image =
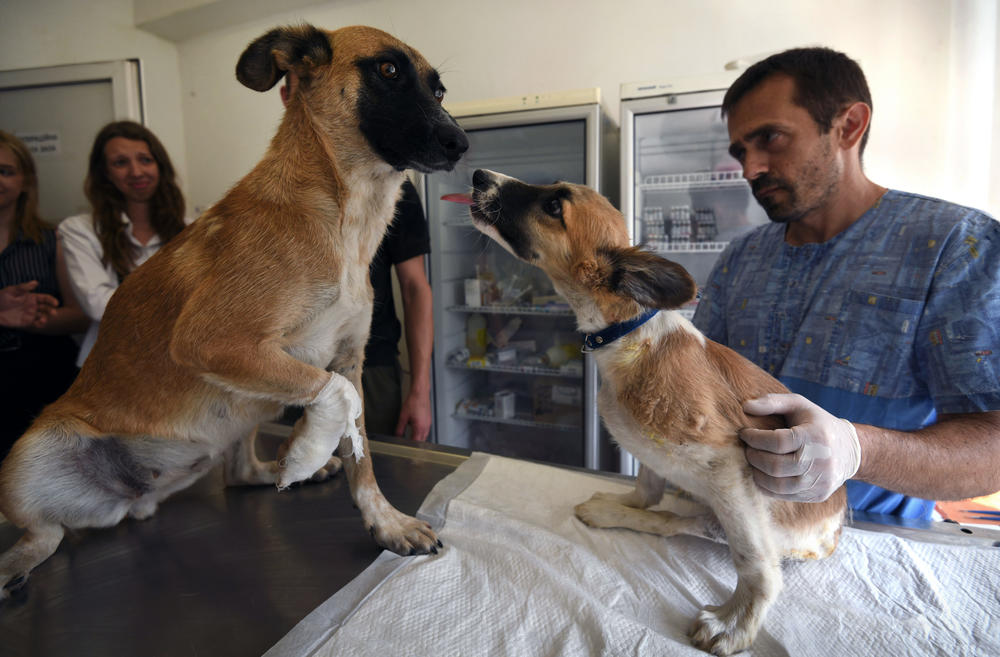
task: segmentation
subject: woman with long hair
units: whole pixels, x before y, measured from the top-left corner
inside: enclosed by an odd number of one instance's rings
[[[163,145],[149,129],[133,121],[117,121],[104,126],[97,135],[91,150],[84,189],[91,206],[91,213],[66,218],[59,226],[59,235],[65,249],[72,285],[83,309],[92,321],[81,347],[78,364],[82,364],[95,342],[100,321],[110,297],[124,278],[185,227],[185,201],[176,181],[175,170]]]
[[[24,432],[43,406],[53,401],[69,387],[76,375],[77,344],[68,334],[84,331],[88,323],[72,292],[63,253],[53,229],[44,224],[38,212],[39,194],[36,166],[28,148],[13,135],[0,130],[0,418],[0,459],[5,456],[13,442]]]

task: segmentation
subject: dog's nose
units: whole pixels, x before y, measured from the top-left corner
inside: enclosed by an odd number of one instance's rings
[[[491,180],[488,172],[478,168],[473,175],[473,185],[475,189],[482,189],[489,186]]]
[[[436,137],[438,142],[445,152],[448,159],[452,161],[457,161],[468,149],[469,143],[464,131],[454,125],[442,124],[437,127],[436,132]]]

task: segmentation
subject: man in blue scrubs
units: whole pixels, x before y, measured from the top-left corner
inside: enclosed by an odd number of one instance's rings
[[[749,415],[783,415],[788,428],[772,431],[745,429],[741,433],[757,484],[770,494],[786,499],[819,502],[847,481],[849,505],[856,510],[928,518],[937,499],[964,499],[1000,490],[1000,223],[982,212],[943,201],[881,187],[867,178],[861,164],[872,112],[872,100],[861,68],[845,55],[822,47],[780,52],[752,66],[729,88],[723,104],[733,155],[772,222],[731,243],[711,274],[693,321],[708,337],[731,347],[782,381],[795,395],[771,395],[745,404]]]

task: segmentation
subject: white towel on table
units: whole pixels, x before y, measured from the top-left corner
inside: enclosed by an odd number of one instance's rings
[[[433,489],[418,514],[436,526],[446,547],[438,556],[400,557],[386,552],[365,572],[307,617],[267,653],[266,657],[387,656],[459,656],[705,655],[690,645],[685,633],[700,607],[725,601],[736,585],[736,575],[726,546],[687,536],[665,538],[623,530],[590,529],[573,516],[573,507],[599,490],[624,493],[632,484],[607,477],[477,453]],[[807,657],[865,655],[912,657],[920,655],[1000,655],[1000,548],[953,545],[905,538],[889,533],[845,528],[837,552],[827,560],[784,564],[785,589],[769,613],[749,655]]]

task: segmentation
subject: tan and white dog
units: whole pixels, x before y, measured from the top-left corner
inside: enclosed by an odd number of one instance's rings
[[[236,64],[237,79],[255,91],[269,90],[289,71],[300,81],[264,159],[220,201],[124,281],[108,305],[97,343],[68,393],[47,408],[14,446],[0,470],[0,512],[27,533],[0,558],[0,588],[17,585],[58,547],[66,528],[112,526],[127,516],[148,518],[162,499],[194,482],[224,455],[227,484],[289,484],[317,475],[326,476],[343,465],[364,523],[379,544],[401,554],[436,552],[440,542],[428,524],[398,512],[384,497],[375,481],[361,414],[360,377],[372,309],[369,264],[389,224],[407,167],[426,172],[451,168],[469,146],[464,133],[440,105],[445,92],[438,75],[419,53],[383,31],[357,26],[329,32],[307,25],[272,30],[251,43]],[[257,423],[274,418],[288,405],[306,406],[278,462],[258,462],[253,449]]]
[[[482,169],[474,173],[471,215],[477,228],[522,260],[541,268],[574,309],[580,330],[588,334],[601,377],[599,410],[614,439],[641,462],[636,490],[622,496],[598,494],[576,508],[577,516],[591,527],[620,527],[667,536],[683,533],[728,542],[739,580],[733,596],[719,607],[704,607],[689,633],[696,647],[723,656],[750,647],[767,611],[782,589],[781,559],[823,559],[835,550],[845,514],[846,496],[843,486],[824,504],[793,503],[764,496],[755,484],[736,432],[744,427],[776,428],[775,418],[745,416],[741,406],[746,400],[768,393],[787,391],[782,384],[733,351],[706,338],[675,310],[695,296],[695,283],[681,266],[629,244],[623,216],[603,197],[586,187],[569,184],[535,186]],[[704,515],[684,516],[647,508],[662,502],[667,481],[689,493],[706,507]]]

